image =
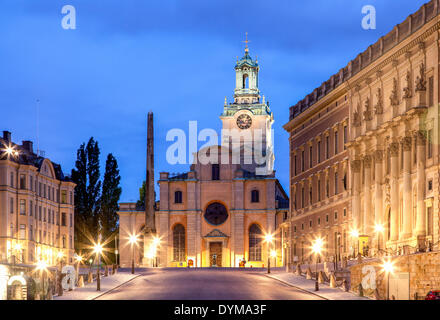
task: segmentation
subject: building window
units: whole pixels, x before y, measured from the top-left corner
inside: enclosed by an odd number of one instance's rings
[[[342,130],[344,130],[343,137],[344,146],[344,150],[346,150],[346,145],[345,145],[347,142],[347,125],[344,125],[344,129]]]
[[[262,233],[260,227],[256,224],[252,224],[249,229],[249,261],[261,261],[262,259]]]
[[[61,215],[61,226],[67,226],[66,221],[66,213],[63,212]]]
[[[67,202],[67,194],[66,190],[62,190],[61,193],[61,202],[62,204],[66,204]]]
[[[182,191],[175,191],[174,196],[175,200],[174,198],[174,201],[176,204],[181,204],[182,202]]]
[[[29,202],[29,215],[32,216],[33,216],[33,202],[31,199]]]
[[[334,213],[334,219],[337,220],[338,218],[338,213],[336,210]]]
[[[29,188],[32,192],[33,190],[33,176],[29,176]]]
[[[20,189],[25,189],[26,187],[26,176],[23,174],[21,174],[20,177]]]
[[[329,215],[327,213],[326,218],[326,222],[329,222]]]
[[[330,180],[326,179],[326,196],[328,199],[329,195],[329,181]]]
[[[431,178],[428,182],[428,191],[432,191],[433,187],[433,181]]]
[[[212,164],[212,180],[220,180],[220,165],[218,164]]]
[[[14,174],[12,171],[10,174],[10,185],[13,189],[14,185]]]
[[[67,236],[63,235],[62,240],[62,246],[65,250],[66,246],[66,237]]]
[[[317,162],[320,163],[321,161],[321,141],[318,141],[317,146]]]
[[[43,222],[46,222],[46,208],[43,208]]]
[[[39,206],[39,221],[42,221],[42,208],[43,207]]]
[[[26,225],[24,224],[20,224],[20,231],[19,236],[21,240],[25,240],[26,238]]]
[[[428,159],[432,158],[433,145],[432,140],[433,142],[433,130],[431,129],[427,131],[427,155]]]
[[[430,78],[429,76],[428,85],[429,95],[428,102],[430,107],[434,105],[434,79],[432,75]]]
[[[313,166],[313,149],[311,145],[309,148],[309,167],[312,168]]]
[[[294,174],[296,177],[297,173],[297,157],[295,154],[294,159]]]
[[[427,225],[426,223],[427,229],[427,235],[429,236],[433,235],[433,224],[432,209],[432,205],[431,207],[427,207]]]
[[[335,155],[338,154],[338,133],[336,130],[334,133],[334,153]]]
[[[312,228],[312,220],[310,220],[309,223],[309,227]]]
[[[70,212],[69,217],[70,222],[69,226],[72,227],[73,227],[73,217],[71,213]]]
[[[33,227],[34,226],[30,225],[29,232],[29,240],[33,241],[34,240],[33,233]]]
[[[310,204],[313,204],[313,188],[311,182],[309,185],[309,200]]]
[[[304,172],[305,170],[305,162],[304,151],[302,151],[301,154],[301,171]]]
[[[13,214],[14,212],[14,198],[10,198],[10,213]]]
[[[254,203],[258,203],[259,201],[259,191],[257,190],[252,190],[251,195],[251,202]]]
[[[339,173],[335,172],[334,179],[334,184],[335,192],[334,192],[336,196],[338,193],[338,174]]]
[[[302,187],[301,190],[301,203],[303,209],[305,205],[305,200],[304,187]]]
[[[26,200],[22,199],[20,201],[20,215],[26,215]]]
[[[318,220],[318,224],[319,226],[321,221],[319,217],[318,219],[317,222]]]
[[[173,260],[176,261],[185,261],[185,229],[183,225],[181,224],[177,224],[173,229]]]
[[[57,212],[56,219],[56,225],[59,225],[60,221],[60,216],[59,212]]]
[[[347,212],[345,207],[343,210],[343,216],[346,217],[346,212]]]

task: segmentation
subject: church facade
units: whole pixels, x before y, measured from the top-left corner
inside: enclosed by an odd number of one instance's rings
[[[282,266],[289,260],[288,251],[289,228],[287,224],[289,199],[273,172],[273,154],[272,133],[273,115],[268,104],[260,95],[258,85],[259,65],[250,56],[246,45],[245,54],[235,65],[236,85],[233,102],[229,103],[225,100],[223,112],[220,117],[223,125],[221,145],[216,145],[203,148],[197,152],[189,171],[182,174],[172,175],[167,172],[161,172],[158,182],[160,190],[160,198],[155,207],[155,222],[156,236],[160,241],[155,252],[155,265],[162,267],[265,267],[271,258],[271,266]],[[132,249],[128,239],[129,235],[142,233],[144,222],[144,211],[137,210],[136,205],[132,203],[121,203],[119,212],[120,220],[120,266],[130,266],[133,254],[136,266],[146,264],[147,246],[139,243]],[[265,241],[267,233],[275,237],[272,242]]]

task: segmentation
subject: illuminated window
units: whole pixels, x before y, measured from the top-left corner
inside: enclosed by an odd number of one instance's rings
[[[249,229],[249,261],[261,261],[262,259],[262,233],[260,227],[256,224],[252,224]]]
[[[185,261],[185,229],[183,225],[179,224],[177,224],[173,229],[173,260],[176,261]]]

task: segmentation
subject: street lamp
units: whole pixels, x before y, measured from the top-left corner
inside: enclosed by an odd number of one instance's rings
[[[83,259],[83,257],[79,255],[78,256],[75,252],[75,259],[77,263],[76,270],[76,280],[75,278],[76,284],[78,283],[79,275],[79,266],[81,262]]]
[[[38,272],[39,270],[42,277],[42,285],[43,299],[44,301],[46,297],[45,293],[44,284],[45,279],[44,278],[45,272],[47,268],[47,263],[43,260],[39,260],[36,265],[37,265],[36,270],[37,268]]]
[[[315,291],[319,291],[318,274],[318,259],[323,247],[323,241],[321,238],[317,238],[313,243],[312,247],[312,251],[315,255],[315,260],[316,266],[315,270],[316,272]]]
[[[379,255],[380,249],[380,237],[381,233],[385,232],[384,231],[384,229],[383,225],[379,224],[376,224],[374,230],[377,235],[377,250]]]
[[[158,264],[157,261],[157,249],[160,245],[161,239],[160,241],[160,237],[154,236],[153,239],[153,243],[155,254],[154,260],[155,266],[156,268]]]
[[[355,258],[357,257],[358,253],[358,244],[359,240],[356,240],[359,238],[359,234],[358,230],[354,229],[352,230],[351,230],[350,234],[352,238],[356,239],[355,242]]]
[[[129,241],[131,245],[132,251],[132,264],[131,273],[134,274],[135,265],[134,258],[134,247],[138,240],[138,236],[136,235],[130,235],[129,237]]]
[[[268,272],[266,273],[270,273],[270,260],[271,256],[270,251],[270,247],[272,243],[274,238],[272,234],[269,233],[265,235],[265,241],[267,242],[268,256]]]
[[[98,243],[94,245],[94,251],[96,254],[98,259],[97,274],[97,291],[100,291],[100,256],[103,250],[102,244]]]
[[[390,274],[394,272],[394,266],[392,262],[388,259],[387,261],[383,261],[382,268],[385,273],[386,273],[387,277],[387,291],[386,296],[387,294],[387,300],[389,300],[389,290]]]

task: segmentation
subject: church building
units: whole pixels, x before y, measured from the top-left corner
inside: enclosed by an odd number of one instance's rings
[[[184,267],[265,267],[271,258],[271,266],[281,266],[289,261],[288,252],[290,233],[287,222],[289,209],[289,199],[276,177],[273,168],[273,137],[272,126],[274,119],[268,103],[260,96],[259,85],[259,64],[249,56],[249,50],[246,43],[245,55],[235,64],[236,82],[233,102],[229,103],[225,100],[223,111],[220,117],[223,125],[221,145],[210,146],[200,149],[195,155],[195,160],[186,173],[173,175],[167,172],[161,172],[158,182],[161,195],[154,208],[155,234],[157,240],[155,250],[151,251],[151,243],[143,238],[135,245],[129,243],[130,235],[143,233],[145,222],[145,208],[139,208],[133,203],[120,203],[120,242],[119,249],[121,266],[130,266],[134,256],[135,266]],[[268,234],[273,235],[273,241],[266,241]],[[202,158],[210,158],[208,162],[201,161]]]

